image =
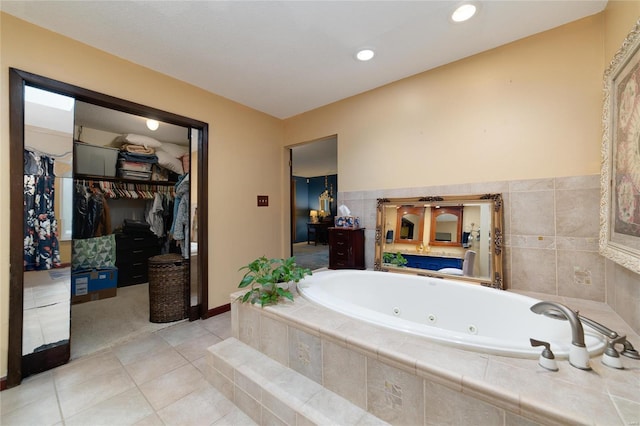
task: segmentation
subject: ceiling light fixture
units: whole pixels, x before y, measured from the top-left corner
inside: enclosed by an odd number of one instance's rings
[[[149,129],[153,131],[157,130],[159,126],[159,122],[156,120],[151,119],[147,119],[146,121],[146,125],[148,128]]]
[[[472,17],[476,14],[477,8],[474,4],[469,3],[465,3],[456,8],[452,14],[451,19],[455,22],[464,22]]]
[[[358,51],[356,55],[356,58],[360,61],[368,61],[372,59],[374,57],[375,53],[373,50],[369,49],[363,49],[359,51]]]

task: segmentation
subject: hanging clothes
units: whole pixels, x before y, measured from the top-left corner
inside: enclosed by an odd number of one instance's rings
[[[109,208],[103,193],[80,181],[77,181],[75,186],[74,201],[73,224],[72,234],[74,239],[82,239],[89,238],[111,234],[111,224]]]
[[[147,204],[145,217],[147,222],[150,226],[151,231],[158,237],[165,237],[164,212],[164,196],[160,192],[156,192],[153,198],[153,201],[148,202]]]
[[[57,238],[57,223],[54,210],[54,189],[55,185],[54,162],[53,158],[30,151],[24,149],[24,221],[23,225],[24,235],[24,270],[43,270],[61,267],[58,236]]]
[[[183,258],[187,259],[190,255],[190,242],[189,238],[190,222],[190,214],[189,210],[190,198],[190,183],[189,174],[186,174],[176,185],[174,210],[175,212],[173,226],[173,239],[177,242],[180,247]]]

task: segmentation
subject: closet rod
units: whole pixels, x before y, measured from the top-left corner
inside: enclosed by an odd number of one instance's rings
[[[117,183],[134,184],[142,184],[164,186],[175,186],[177,182],[173,181],[149,181],[133,179],[129,179],[117,177],[112,177],[92,175],[78,174],[77,173],[74,175],[74,179],[79,180],[101,181],[105,181]]]

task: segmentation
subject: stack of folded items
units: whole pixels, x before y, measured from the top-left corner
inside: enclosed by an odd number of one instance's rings
[[[126,134],[118,137],[115,142],[120,144],[120,150],[118,164],[118,177],[148,180],[168,180],[171,175],[180,176],[189,172],[189,147],[172,143],[161,142],[153,138],[141,135],[131,134]]]
[[[151,174],[152,166],[158,162],[158,158],[155,154],[155,149],[148,145],[148,139],[155,141],[142,135],[127,134],[119,137],[117,141],[121,143],[120,150],[118,157],[118,176],[123,178],[141,180],[151,180]]]

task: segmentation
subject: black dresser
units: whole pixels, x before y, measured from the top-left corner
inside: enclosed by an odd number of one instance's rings
[[[159,239],[152,233],[137,232],[133,233],[116,233],[116,265],[118,268],[118,282],[117,286],[121,287],[148,282],[148,259],[153,256],[160,254],[160,244]]]

